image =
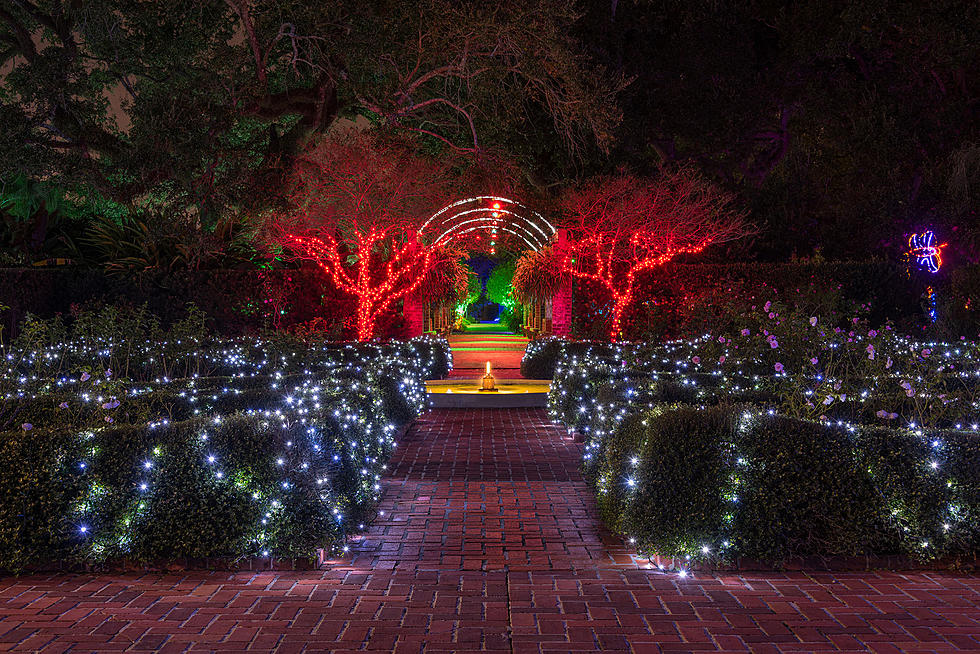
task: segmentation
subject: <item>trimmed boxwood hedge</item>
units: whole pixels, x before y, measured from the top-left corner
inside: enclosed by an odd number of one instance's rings
[[[920,436],[906,430],[836,426],[775,416],[751,406],[700,407],[664,404],[628,417],[591,452],[587,475],[594,487],[603,519],[615,530],[635,540],[639,551],[686,558],[732,561],[741,558],[779,564],[791,558],[900,555],[917,560],[972,558],[980,548],[976,518],[980,509],[980,439],[970,433],[946,431]]]
[[[323,347],[313,353],[281,344],[255,349],[253,361],[264,362],[272,350],[286,371],[255,375],[225,370],[230,375],[131,385],[113,410],[99,412],[99,402],[85,402],[77,385],[69,390],[34,379],[35,390],[0,401],[0,497],[0,569],[14,571],[57,564],[156,563],[174,559],[259,556],[312,558],[319,547],[338,552],[345,538],[372,518],[380,479],[398,428],[418,415],[426,402],[422,380],[448,370],[448,343],[429,338],[400,343]],[[62,401],[78,410],[68,426]]]

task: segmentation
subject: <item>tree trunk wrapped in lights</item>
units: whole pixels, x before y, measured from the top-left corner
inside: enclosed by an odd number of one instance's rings
[[[441,205],[447,193],[447,176],[443,164],[418,157],[406,143],[384,141],[375,134],[347,134],[315,145],[299,158],[284,201],[286,208],[275,213],[271,222],[273,243],[283,248],[285,257],[312,261],[339,288],[357,299],[356,323],[358,340],[365,341],[373,337],[377,320],[397,302],[420,287],[439,257],[419,240],[418,225]]]
[[[612,318],[609,335],[614,342],[621,337],[625,310],[633,303],[637,276],[664,265],[679,255],[699,253],[710,245],[731,241],[745,234],[747,230],[744,214],[733,207],[734,196],[723,192],[690,169],[680,169],[651,180],[627,175],[593,181],[567,193],[562,202],[563,215],[568,222],[569,244],[557,255],[562,270],[578,278],[594,281],[609,293],[612,305]]]

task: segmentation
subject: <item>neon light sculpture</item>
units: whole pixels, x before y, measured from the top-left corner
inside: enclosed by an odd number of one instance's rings
[[[929,230],[919,234],[914,232],[908,240],[909,250],[908,254],[910,258],[915,258],[918,265],[926,269],[931,273],[936,273],[942,265],[942,250],[947,244],[936,245],[936,239],[933,231]]]

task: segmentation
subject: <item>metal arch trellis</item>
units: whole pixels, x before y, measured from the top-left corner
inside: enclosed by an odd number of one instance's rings
[[[554,225],[536,211],[512,199],[495,195],[481,195],[458,200],[444,207],[430,217],[421,227],[420,232],[435,231],[432,227],[441,230],[433,241],[434,244],[444,243],[466,234],[482,230],[498,229],[502,232],[513,234],[535,251],[547,245],[553,238],[556,232]],[[506,206],[496,208],[486,205],[494,201]],[[508,216],[512,219],[505,224],[500,220],[500,216]],[[487,215],[495,212],[500,215],[494,217]]]

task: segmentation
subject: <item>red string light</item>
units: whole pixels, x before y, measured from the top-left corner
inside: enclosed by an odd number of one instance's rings
[[[745,232],[743,215],[730,208],[732,197],[719,191],[698,176],[687,171],[680,171],[652,181],[626,176],[598,181],[570,193],[564,200],[564,212],[574,220],[568,231],[568,244],[560,255],[562,269],[573,276],[598,283],[609,292],[612,303],[611,342],[621,338],[625,311],[634,302],[637,276],[663,265],[680,255],[701,253],[709,244],[732,240]]]
[[[423,246],[413,234],[400,234],[401,238],[394,238],[394,229],[373,229],[356,235],[358,257],[353,266],[346,266],[341,257],[341,246],[335,239],[322,234],[316,237],[287,234],[281,240],[302,258],[313,261],[333,282],[340,289],[357,298],[357,337],[359,341],[367,341],[373,337],[377,319],[391,308],[393,304],[418,288],[430,267],[432,249]],[[384,249],[388,249],[387,261],[381,262],[381,253]]]

